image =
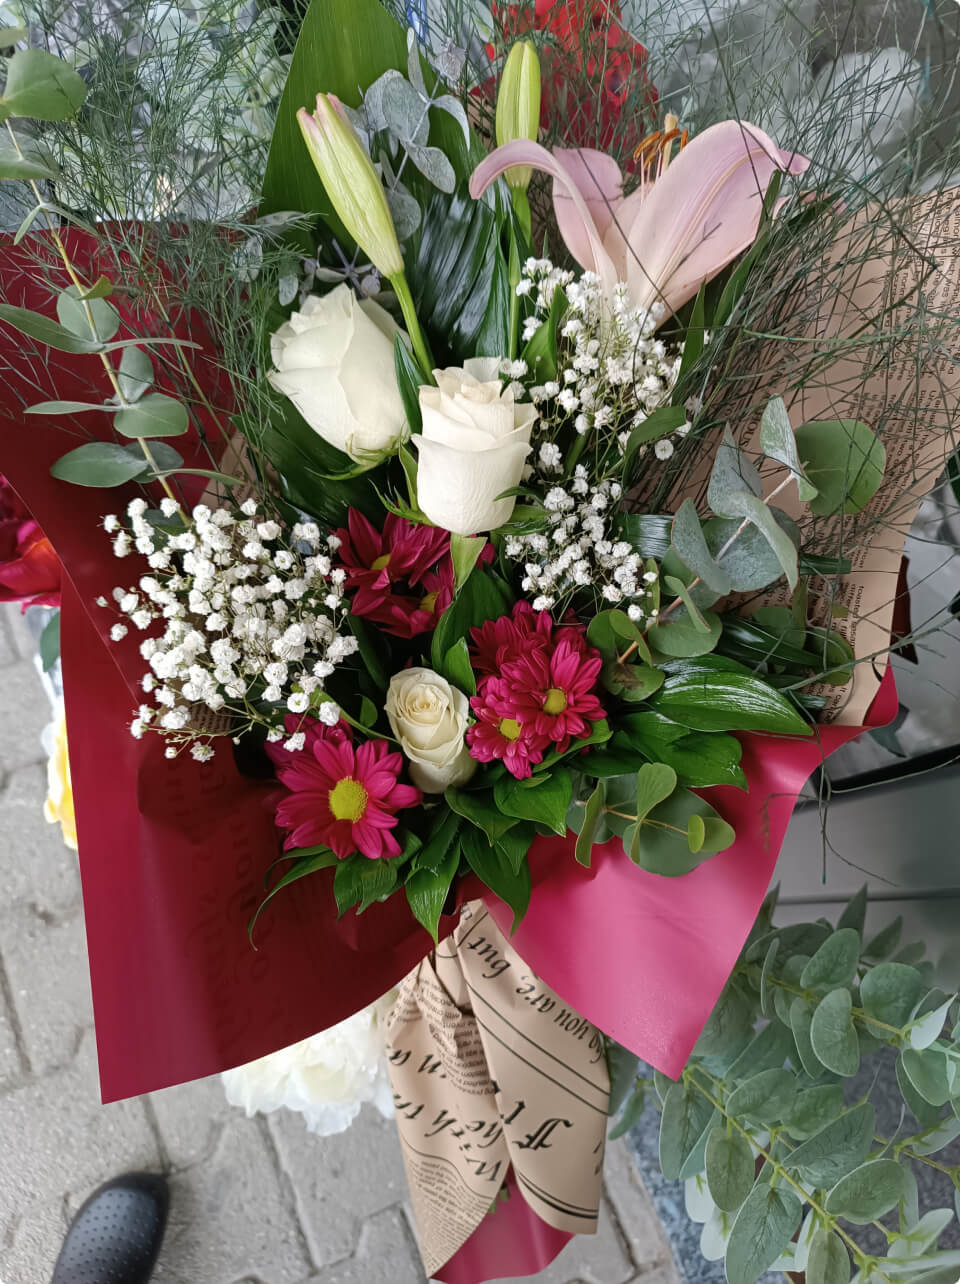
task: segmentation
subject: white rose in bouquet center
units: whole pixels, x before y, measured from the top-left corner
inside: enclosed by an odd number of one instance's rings
[[[268,376],[273,388],[290,398],[305,420],[321,437],[359,463],[371,465],[397,450],[407,432],[406,417],[396,379],[394,359],[394,337],[402,332],[386,311],[372,300],[358,300],[349,287],[343,283],[324,296],[311,295],[271,337],[271,354],[275,369]]]
[[[391,677],[386,700],[386,712],[393,732],[410,764],[410,776],[416,786],[427,793],[442,793],[447,787],[462,785],[473,775],[478,763],[471,757],[464,738],[469,719],[469,702],[467,696],[431,669],[414,666]]]
[[[228,1104],[244,1109],[249,1118],[257,1112],[269,1113],[281,1107],[303,1114],[308,1130],[325,1137],[348,1129],[365,1101],[376,1105],[384,1117],[393,1117],[392,1090],[386,1070],[384,1025],[397,993],[392,991],[374,1003],[327,1030],[254,1061],[222,1073],[221,1078]]]
[[[414,438],[419,454],[417,482],[419,506],[433,523],[456,534],[470,535],[495,529],[509,520],[516,498],[496,499],[499,494],[518,485],[530,447],[530,436],[537,413],[532,404],[516,404],[511,386],[504,390],[499,374],[499,358],[469,358],[463,367],[434,371],[438,386],[422,386],[419,391],[423,435]]]

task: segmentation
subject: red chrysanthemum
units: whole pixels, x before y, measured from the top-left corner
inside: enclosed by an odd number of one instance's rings
[[[535,612],[529,602],[521,600],[515,606],[510,616],[486,621],[482,626],[471,629],[471,665],[478,679],[499,674],[505,664],[523,654],[527,648],[548,645],[552,634],[553,622],[548,612]]]
[[[532,767],[542,760],[550,738],[536,733],[532,724],[522,722],[518,719],[514,694],[503,679],[490,676],[483,685],[479,694],[471,699],[470,703],[477,722],[465,733],[471,756],[482,762],[502,760],[508,771],[518,780],[531,776]]]
[[[392,514],[388,514],[381,532],[357,510],[350,508],[348,516],[348,528],[335,531],[341,542],[337,555],[347,574],[346,587],[354,592],[350,605],[352,614],[376,623],[387,633],[410,639],[434,628],[440,616],[452,600],[454,585],[449,533],[438,528],[417,524]]]
[[[24,610],[31,605],[60,606],[61,564],[52,546],[37,523],[31,517],[5,479],[0,475],[0,601],[20,601]]]
[[[605,718],[605,712],[594,690],[602,665],[601,655],[586,645],[581,633],[566,628],[551,651],[534,647],[518,658],[507,663],[502,670],[503,679],[511,692],[517,718],[524,727],[530,727],[535,735],[550,740],[560,752],[566,752],[572,739],[589,736],[591,724]]]
[[[275,744],[266,747],[276,767],[278,779],[290,793],[276,805],[277,826],[289,831],[285,844],[286,849],[324,844],[341,859],[357,852],[369,859],[396,857],[402,849],[391,831],[397,825],[397,812],[418,804],[423,797],[419,790],[398,780],[403,764],[402,754],[390,751],[386,740],[371,740],[355,746],[348,728],[339,723],[331,728],[313,722],[300,725],[307,737],[303,749],[294,752]]]

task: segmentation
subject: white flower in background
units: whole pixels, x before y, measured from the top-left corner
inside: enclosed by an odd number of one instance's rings
[[[364,1103],[372,1103],[388,1118],[393,1116],[392,1091],[386,1070],[384,1029],[386,1017],[395,999],[394,990],[373,1004],[327,1030],[262,1058],[223,1073],[221,1077],[228,1103],[245,1110],[248,1118],[259,1112],[268,1113],[283,1107],[302,1114],[308,1130],[323,1137],[344,1131],[354,1121]]]
[[[54,711],[54,720],[43,729],[42,744],[48,755],[47,772],[47,797],[44,803],[44,817],[50,823],[59,823],[64,844],[75,851],[78,847],[77,832],[66,733],[66,723],[62,701]]]
[[[393,732],[410,764],[410,776],[414,784],[426,793],[440,794],[449,786],[460,786],[473,775],[478,763],[471,757],[464,738],[469,720],[469,702],[467,696],[429,668],[413,667],[394,675],[390,680],[385,708]]]
[[[414,438],[419,454],[417,486],[420,508],[433,523],[456,534],[470,535],[499,528],[510,519],[516,498],[496,499],[499,494],[518,485],[530,447],[530,435],[538,413],[532,404],[516,404],[512,386],[505,388],[499,374],[501,358],[469,358],[463,367],[434,371],[438,386],[422,386],[419,391],[423,435]]]
[[[275,369],[268,376],[273,388],[289,397],[310,426],[328,442],[361,464],[373,464],[385,455],[396,452],[406,433],[406,417],[396,379],[394,359],[394,336],[402,332],[386,311],[370,299],[358,301],[348,286],[342,284],[323,297],[312,295],[271,338],[271,353]]]

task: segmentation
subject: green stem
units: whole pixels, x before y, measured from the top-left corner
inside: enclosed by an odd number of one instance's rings
[[[433,375],[434,361],[420,326],[409,287],[403,269],[389,279],[398,299],[412,345],[415,357],[427,382],[431,384],[435,383]]]
[[[528,245],[532,245],[532,220],[530,207],[526,189],[510,187],[510,192],[512,205]]]

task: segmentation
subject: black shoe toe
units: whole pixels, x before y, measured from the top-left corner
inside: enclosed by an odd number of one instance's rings
[[[96,1190],[81,1207],[70,1226],[54,1270],[52,1284],[146,1284],[150,1277],[163,1237],[169,1203],[169,1190],[166,1180],[158,1174],[132,1173],[111,1180]]]

